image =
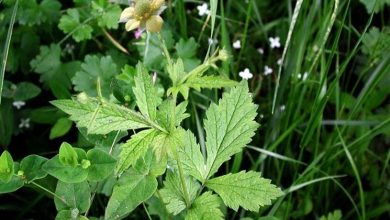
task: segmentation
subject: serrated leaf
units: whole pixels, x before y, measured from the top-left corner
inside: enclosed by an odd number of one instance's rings
[[[128,142],[122,145],[122,150],[120,154],[118,163],[116,169],[116,173],[120,174],[126,170],[131,166],[135,164],[135,163],[140,157],[144,156],[148,149],[150,144],[153,142],[154,138],[157,133],[154,129],[148,129],[134,134]]]
[[[184,70],[184,66],[183,62],[181,58],[178,58],[176,62],[175,61],[172,65],[168,65],[167,68],[168,73],[173,85],[173,87],[178,86],[182,79],[185,77],[186,73]]]
[[[64,136],[67,132],[68,133],[72,126],[72,121],[67,118],[61,118],[57,120],[57,121],[50,130],[49,139],[53,139]]]
[[[71,34],[73,38],[76,42],[79,42],[83,40],[90,39],[92,38],[92,32],[93,30],[91,26],[87,24],[80,22],[80,15],[78,10],[73,8],[66,10],[66,15],[63,15],[60,20],[58,27],[65,33],[67,34],[71,33]]]
[[[76,73],[72,80],[72,81],[75,86],[75,91],[86,92],[90,96],[97,96],[97,86],[96,88],[98,77],[100,80],[100,85],[102,93],[104,97],[108,98],[110,93],[110,84],[113,78],[117,73],[117,67],[115,63],[110,56],[100,57],[93,55],[87,55],[84,60],[84,62],[81,66],[82,70]]]
[[[224,94],[218,105],[213,103],[206,112],[205,129],[207,137],[206,138],[207,160],[207,178],[211,177],[225,161],[229,160],[231,156],[241,151],[251,140],[258,125],[255,121],[257,106],[252,102],[252,98],[247,85],[246,82],[241,82],[240,85],[234,88],[228,93]]]
[[[24,158],[23,158],[20,164],[20,170],[23,171],[23,175],[26,181],[28,182],[35,181],[33,180],[44,178],[47,174],[42,168],[43,164],[49,159],[36,155],[30,155]]]
[[[239,83],[237,82],[229,79],[225,77],[219,76],[195,76],[197,77],[192,77],[187,80],[185,84],[189,87],[193,88],[198,91],[202,88],[206,88],[210,89],[215,88],[232,87],[237,85]]]
[[[198,145],[195,137],[191,131],[187,130],[184,139],[183,147],[179,148],[179,153],[183,167],[190,175],[194,177],[201,182],[204,182],[206,177],[206,169],[205,160],[200,150],[200,146]]]
[[[136,112],[127,108],[114,104],[106,102],[102,104],[98,100],[87,98],[89,99],[82,102],[71,100],[57,100],[50,102],[55,106],[70,115],[70,119],[76,122],[78,127],[83,127],[87,128],[90,134],[106,134],[112,131],[135,129],[151,127],[143,116]]]
[[[0,157],[0,183],[7,183],[11,180],[14,173],[14,164],[13,159],[11,155],[8,151],[3,151],[3,152]]]
[[[196,55],[196,51],[198,47],[198,45],[193,37],[192,37],[187,40],[184,40],[182,37],[179,41],[175,46],[176,49],[179,57],[184,58],[190,58],[195,56]]]
[[[191,206],[191,207],[187,212],[187,216],[186,214],[185,220],[210,220],[208,219],[216,220],[220,219],[220,220],[224,219],[224,216],[219,207],[221,202],[221,200],[217,195],[213,194],[210,192],[205,192],[197,198],[195,200]]]
[[[169,155],[174,158],[174,153],[178,147],[182,146],[184,137],[184,130],[180,128],[178,128],[173,130],[168,133],[165,133],[159,132],[154,139],[154,140],[151,145],[156,155],[159,160],[167,155]]]
[[[190,116],[187,112],[185,114],[188,103],[188,102],[185,101],[176,106],[173,102],[173,99],[168,98],[159,106],[159,110],[157,113],[157,119],[158,123],[164,127],[165,129],[170,130],[174,129],[175,126],[179,126],[181,122],[185,119]],[[173,110],[172,106],[175,105],[175,106]],[[171,112],[174,111],[174,114]]]
[[[150,198],[155,192],[157,188],[157,180],[152,176],[132,168],[131,168],[122,175],[118,181],[117,185],[115,186],[111,197],[106,208],[105,215],[105,220],[111,220],[122,219],[136,208],[140,204]]]
[[[135,88],[132,89],[135,95],[137,105],[141,113],[146,116],[153,120],[156,118],[156,112],[157,106],[161,103],[161,99],[162,98],[158,97],[156,88],[153,84],[152,79],[145,68],[141,63],[137,63],[137,73],[134,79],[135,83]]]
[[[57,0],[44,0],[39,3],[41,4],[37,4],[35,0],[30,0],[28,1],[21,1],[21,12],[19,16],[19,23],[24,25],[26,24],[30,26],[37,25],[39,25],[43,23],[56,23],[60,15],[60,11],[61,5]]]
[[[101,181],[105,179],[112,174],[116,164],[116,160],[110,155],[102,150],[98,149],[94,148],[96,149],[92,149],[87,152],[87,158],[90,162],[91,163],[89,167],[88,168],[88,180],[91,181]]]
[[[282,191],[274,185],[270,183],[271,181],[267,179],[261,178],[259,173],[252,171],[247,172],[243,171],[235,174],[229,174],[211,179],[206,182],[206,186],[211,189],[215,191],[222,199],[226,205],[236,211],[237,211],[240,206],[247,210],[257,212],[259,208],[265,205],[271,205],[271,201],[284,194]]]
[[[58,181],[55,193],[62,199],[55,197],[54,198],[55,205],[57,210],[60,211],[60,210],[73,209],[78,208],[79,213],[83,213],[89,208],[90,204],[91,192],[90,187],[87,181],[79,183],[66,183]]]
[[[175,172],[167,172],[166,178],[164,182],[164,187],[160,191],[163,201],[166,205],[167,210],[174,215],[177,215],[187,207],[181,181],[179,175]],[[185,180],[186,188],[188,191],[189,198],[191,203],[196,197],[197,192],[200,187],[200,185],[190,177],[186,177]]]

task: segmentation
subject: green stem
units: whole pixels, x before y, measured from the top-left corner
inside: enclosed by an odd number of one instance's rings
[[[51,195],[55,197],[64,203],[68,206],[69,206],[69,205],[66,200],[65,200],[53,192],[46,188],[42,186],[41,185],[34,182],[31,182],[31,184],[37,187]]]
[[[166,46],[165,40],[163,38],[160,32],[159,32],[157,36],[158,36],[159,41],[161,42],[161,46],[164,54],[168,62],[168,65],[172,65],[172,61],[168,50]]]

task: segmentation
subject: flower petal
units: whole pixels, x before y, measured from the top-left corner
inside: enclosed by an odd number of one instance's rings
[[[158,32],[160,31],[163,24],[163,20],[160,16],[156,15],[152,16],[146,21],[146,27],[147,31],[152,32]]]
[[[139,28],[140,23],[141,22],[134,19],[130,19],[129,22],[128,20],[125,26],[126,30],[129,31],[136,29],[138,26]]]
[[[133,17],[134,13],[134,7],[127,7],[121,14],[119,21],[120,22],[126,22]]]

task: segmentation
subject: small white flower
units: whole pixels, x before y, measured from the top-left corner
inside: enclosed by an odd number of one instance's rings
[[[244,71],[239,72],[239,76],[246,80],[250,79],[254,76],[253,75],[249,70],[248,68],[245,68]]]
[[[241,43],[240,40],[235,40],[237,41],[233,42],[233,48],[238,49],[242,48],[241,47]]]
[[[29,128],[30,126],[30,118],[25,118],[27,119],[21,119],[19,124],[19,128]]]
[[[287,106],[283,105],[281,106],[280,107],[280,111],[283,111],[287,108],[285,107]]]
[[[273,71],[272,68],[268,67],[270,66],[265,66],[264,69],[264,75],[266,76],[272,74]]]
[[[262,119],[265,117],[263,116],[265,115],[261,114],[258,116]]]
[[[22,108],[20,107],[23,107],[26,103],[23,101],[14,101],[12,104],[15,108],[20,109]]]
[[[216,45],[218,42],[218,40],[216,39],[208,38],[208,44],[211,45]]]
[[[277,63],[280,67],[283,63],[281,62],[283,62],[282,58],[281,58],[277,60]]]
[[[198,6],[197,7],[198,12],[199,16],[201,16],[208,15],[210,12],[208,8],[208,7],[207,3],[203,3],[202,5]]]
[[[258,48],[257,50],[260,54],[264,54],[264,49],[262,48]]]
[[[280,42],[280,38],[278,37],[270,37],[269,39],[270,43],[270,47],[273,48],[279,48],[281,46]]]

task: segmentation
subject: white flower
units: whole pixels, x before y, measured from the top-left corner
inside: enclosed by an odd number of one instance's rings
[[[250,79],[254,76],[253,75],[249,70],[248,68],[245,68],[244,71],[239,72],[239,76],[246,80]]]
[[[208,38],[208,44],[211,45],[216,45],[218,42],[218,40],[216,39]]]
[[[21,119],[20,121],[19,128],[29,128],[30,126],[30,118],[25,118],[27,119]]]
[[[277,63],[280,67],[283,63],[281,62],[283,62],[282,58],[281,58],[277,60]]]
[[[270,37],[269,39],[270,43],[270,47],[273,48],[279,48],[281,46],[280,42],[280,38],[278,37]]]
[[[264,68],[264,75],[266,76],[272,74],[273,71],[270,67],[266,66]]]
[[[23,107],[26,103],[23,101],[15,101],[11,104],[18,109],[22,109],[20,108]]]
[[[237,41],[233,42],[233,48],[238,49],[242,48],[241,47],[241,43],[240,40],[235,40]]]
[[[208,15],[210,12],[208,8],[208,7],[207,3],[203,3],[202,5],[198,6],[197,7],[198,12],[199,16],[201,16]]]
[[[280,111],[284,111],[286,107],[287,106],[284,105],[280,106]]]
[[[258,48],[257,50],[260,54],[264,54],[264,49],[262,48]]]

